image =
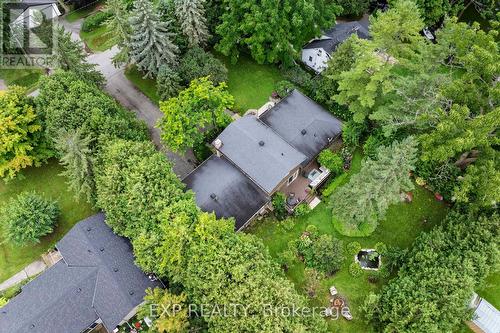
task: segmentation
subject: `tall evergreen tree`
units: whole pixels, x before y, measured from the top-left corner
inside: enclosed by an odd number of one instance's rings
[[[66,71],[71,71],[77,74],[80,79],[100,85],[104,83],[104,77],[99,71],[95,69],[96,65],[88,63],[86,59],[87,55],[79,41],[72,40],[70,32],[66,32],[63,27],[59,27],[56,32],[57,44],[56,51],[52,58],[55,66]]]
[[[111,13],[111,17],[106,22],[110,31],[113,31],[113,39],[115,43],[121,51],[113,57],[113,61],[116,66],[129,62],[129,37],[131,32],[131,28],[129,22],[129,13],[126,5],[123,0],[110,0],[106,2],[106,8],[107,12]]]
[[[68,180],[69,187],[76,193],[77,197],[84,195],[89,203],[93,203],[95,190],[94,179],[92,151],[90,147],[92,140],[90,136],[83,137],[80,129],[73,131],[61,130],[59,136],[55,141],[55,146],[61,156],[60,163],[66,168],[62,173]]]
[[[136,0],[133,11],[129,20],[131,27],[130,46],[130,55],[133,62],[144,72],[146,77],[151,77],[156,75],[162,65],[173,65],[176,60],[176,55],[178,48],[172,41],[173,35],[169,30],[170,22],[162,22],[159,17],[152,4],[149,0]]]
[[[187,38],[190,47],[199,46],[203,46],[210,36],[208,30],[206,22],[205,10],[204,8],[205,0],[175,0],[175,11],[183,33]]]
[[[378,221],[383,218],[389,205],[396,203],[401,199],[401,192],[411,190],[413,186],[409,173],[413,170],[417,155],[417,142],[413,137],[409,137],[400,142],[394,142],[391,146],[379,148],[378,157],[376,161],[368,159],[363,165],[359,173],[354,175],[347,184],[342,187],[331,196],[331,204],[334,216],[341,225],[341,232],[348,234],[355,234],[361,230],[365,233],[373,231]]]

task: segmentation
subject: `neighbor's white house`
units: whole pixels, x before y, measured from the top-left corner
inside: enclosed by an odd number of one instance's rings
[[[314,39],[304,46],[302,50],[302,62],[312,69],[317,73],[321,73],[327,66],[327,63],[331,56],[338,46],[353,34],[357,34],[359,38],[368,39],[369,37],[369,33],[366,27],[365,27],[357,21],[350,22],[340,22],[330,29],[326,31],[324,31],[321,37]]]

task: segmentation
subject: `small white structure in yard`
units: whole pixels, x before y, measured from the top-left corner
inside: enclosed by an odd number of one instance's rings
[[[312,40],[302,48],[302,57],[301,55],[302,62],[312,69],[317,73],[321,73],[327,66],[327,63],[331,56],[338,46],[353,34],[357,34],[359,38],[365,39],[369,39],[369,33],[366,27],[365,27],[357,21],[350,22],[344,22],[338,23],[332,28],[326,31],[324,31],[322,36]]]
[[[469,308],[475,309],[472,320],[467,324],[472,328],[474,332],[495,333],[500,333],[500,312],[491,304],[484,299],[480,297],[474,292]]]

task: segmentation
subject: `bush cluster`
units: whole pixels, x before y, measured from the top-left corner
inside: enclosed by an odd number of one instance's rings
[[[107,19],[111,17],[112,13],[103,11],[98,11],[98,12],[85,18],[82,24],[81,29],[83,32],[90,32],[100,27]]]
[[[5,229],[5,235],[7,240],[13,244],[21,246],[30,243],[38,243],[41,237],[50,234],[57,222],[60,212],[59,208],[56,202],[47,200],[34,192],[23,192],[15,198],[11,199],[7,205],[2,209],[0,218],[1,224]]]

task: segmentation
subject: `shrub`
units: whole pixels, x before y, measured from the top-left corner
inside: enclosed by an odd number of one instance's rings
[[[342,263],[344,259],[343,250],[342,251],[343,246],[342,241],[338,240],[330,235],[323,234],[318,238],[313,241],[312,246],[312,251],[313,255],[310,263],[305,264],[325,273],[331,274],[340,269]]]
[[[372,160],[377,160],[378,151],[379,147],[383,146],[387,146],[391,144],[394,138],[395,137],[385,137],[381,129],[377,129],[368,137],[363,146],[363,150],[365,155],[369,156]]]
[[[344,125],[342,129],[342,135],[344,144],[353,148],[357,147],[364,135],[368,129],[367,123],[359,123],[351,120]]]
[[[215,86],[222,82],[226,82],[228,73],[227,69],[222,62],[211,54],[198,47],[196,47],[187,51],[181,61],[179,69],[179,76],[183,79],[185,84],[189,84],[192,80],[203,77],[210,76],[210,82],[211,80]]]
[[[318,237],[317,232],[317,227],[313,225],[309,225],[299,239],[289,243],[289,248],[294,250],[302,257],[306,267],[313,268],[321,272],[328,274],[332,274],[339,269],[344,259],[342,242],[330,235],[325,234]]]
[[[426,181],[428,186],[432,191],[440,193],[448,201],[452,199],[452,194],[455,187],[458,186],[458,178],[462,171],[452,163],[447,162],[443,164],[429,162],[425,162],[420,160],[416,162],[416,169],[415,173]]]
[[[292,67],[286,68],[282,70],[282,74],[285,79],[293,83],[297,86],[301,88],[308,94],[310,94],[315,91],[314,86],[315,88],[315,82],[312,77],[313,76],[298,66],[294,66]]]
[[[305,290],[309,297],[315,297],[316,295],[317,290],[321,287],[321,281],[322,277],[320,273],[316,270],[312,268],[306,268],[304,272],[305,278]]]
[[[281,227],[286,231],[290,231],[294,228],[295,224],[295,220],[292,218],[285,218],[280,224]]]
[[[299,217],[307,215],[310,211],[311,210],[308,204],[304,203],[300,203],[294,210],[294,216]]]
[[[273,195],[272,202],[273,210],[276,217],[280,221],[284,219],[287,215],[286,203],[285,201],[286,199],[284,194],[280,192],[278,192]]]
[[[164,65],[160,67],[156,80],[157,84],[157,93],[161,100],[163,101],[173,97],[177,95],[181,88],[180,81],[181,83],[181,79],[177,72],[176,72],[167,66]]]
[[[287,270],[290,265],[296,260],[296,256],[294,252],[295,251],[288,250],[286,250],[284,251],[278,255],[277,260],[278,264],[285,270]]]
[[[276,83],[275,88],[276,93],[282,98],[286,97],[294,88],[295,90],[295,85],[289,81],[285,80],[283,80]]]
[[[1,221],[6,230],[5,234],[8,241],[18,245],[24,245],[28,243],[38,243],[40,238],[52,232],[60,213],[57,203],[45,199],[33,192],[23,192],[5,206],[2,211]]]
[[[388,249],[386,245],[382,242],[377,242],[379,243],[376,243],[374,248],[376,252],[380,254],[381,255],[385,255],[387,253]]]
[[[83,32],[89,32],[94,30],[100,27],[107,19],[111,17],[112,13],[110,12],[106,12],[100,11],[96,13],[85,18],[82,24],[81,29]]]
[[[329,169],[334,176],[338,175],[338,174],[342,173],[343,169],[343,165],[344,163],[342,157],[338,154],[333,152],[329,149],[325,149],[319,154],[318,158],[318,162],[323,166]]]
[[[362,270],[359,264],[355,262],[354,262],[350,264],[349,269],[349,273],[354,277],[358,277],[362,274]]]
[[[349,242],[351,243],[347,244],[346,249],[349,255],[355,255],[360,252],[361,248],[361,244],[359,242],[355,241],[353,242]]]
[[[380,278],[380,276],[378,272],[375,272],[373,271],[369,273],[367,278],[368,282],[374,284],[378,282]]]

